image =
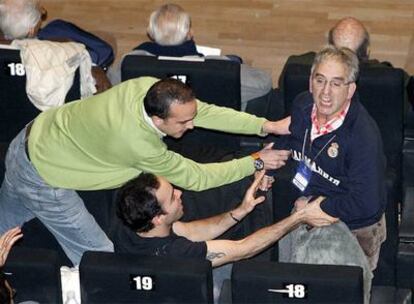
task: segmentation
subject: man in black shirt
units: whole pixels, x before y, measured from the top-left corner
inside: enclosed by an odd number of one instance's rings
[[[211,261],[213,268],[219,266],[256,255],[270,246],[298,224],[305,222],[310,225],[319,227],[328,225],[338,220],[320,211],[319,205],[322,199],[309,203],[306,207],[283,220],[270,226],[261,229],[241,240],[236,241],[228,240],[213,240],[237,224],[258,205],[266,199],[262,196],[255,198],[256,192],[264,176],[264,171],[256,173],[254,182],[247,191],[241,204],[233,210],[208,218],[186,222],[178,221],[183,215],[183,208],[181,200],[181,190],[175,189],[164,177],[158,177],[148,173],[143,173],[123,186],[119,193],[117,205],[117,213],[123,224],[119,222],[113,238],[115,252],[133,253],[141,255],[207,259]],[[215,303],[220,296],[223,280],[230,279],[231,264],[213,269],[214,293]],[[268,180],[260,188],[269,189]]]
[[[303,223],[318,227],[329,225],[338,220],[320,211],[319,205],[322,199],[315,200],[303,209],[272,225],[261,229],[241,240],[213,240],[237,224],[259,204],[265,200],[263,196],[255,198],[255,194],[265,172],[256,173],[255,180],[247,191],[241,204],[235,209],[209,218],[187,222],[178,221],[183,215],[183,208],[181,200],[181,190],[175,189],[164,177],[158,177],[148,173],[143,173],[136,178],[128,182],[120,191],[117,204],[117,213],[124,225],[119,224],[114,237],[115,251],[154,256],[164,256],[209,259],[214,267],[254,256],[270,246],[298,224]]]

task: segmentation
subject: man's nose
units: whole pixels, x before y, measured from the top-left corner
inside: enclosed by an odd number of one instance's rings
[[[324,94],[328,94],[330,92],[331,88],[330,82],[326,81],[323,86],[322,90]]]

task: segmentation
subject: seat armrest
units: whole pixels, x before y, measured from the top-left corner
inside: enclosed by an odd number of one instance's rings
[[[414,289],[414,276],[412,275],[412,271],[414,264],[414,225],[413,221],[414,213],[414,187],[404,187],[404,192],[401,216],[401,221],[399,229],[399,240],[397,256],[397,267],[396,271],[397,277],[397,286],[400,288],[405,288]]]
[[[414,217],[414,187],[406,187],[404,190],[403,202],[401,215],[400,232],[399,230],[400,243],[414,243],[414,221],[412,220]]]

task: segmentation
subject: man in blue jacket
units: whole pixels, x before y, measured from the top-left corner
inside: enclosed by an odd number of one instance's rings
[[[381,245],[386,236],[384,213],[386,204],[385,181],[385,160],[380,133],[376,123],[354,95],[359,68],[357,56],[350,49],[327,46],[316,55],[312,68],[309,83],[309,92],[303,93],[296,98],[293,105],[289,141],[296,170],[292,181],[301,197],[294,202],[297,209],[303,208],[312,196],[322,196],[327,199],[319,205],[322,211],[343,221],[357,238],[368,259],[372,271],[376,268]]]

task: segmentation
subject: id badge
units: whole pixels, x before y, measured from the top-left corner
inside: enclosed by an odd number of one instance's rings
[[[302,160],[299,164],[297,171],[292,181],[292,182],[299,190],[303,192],[306,188],[311,178],[312,174],[311,168],[303,161]]]

